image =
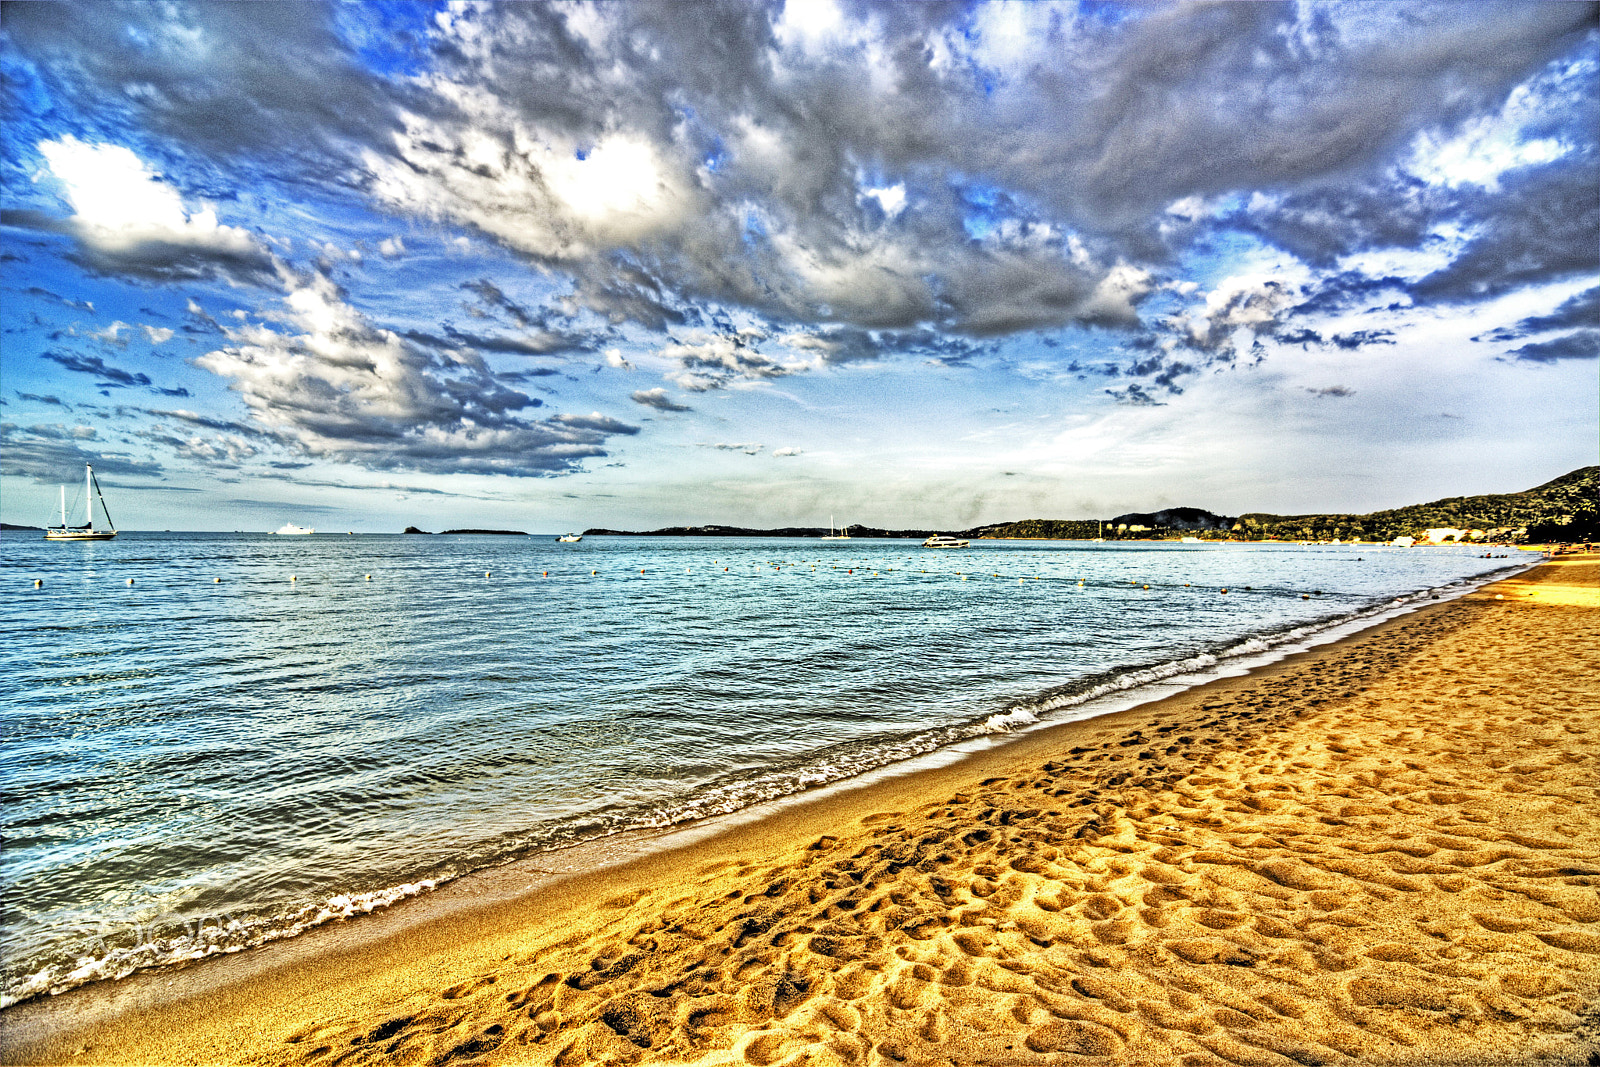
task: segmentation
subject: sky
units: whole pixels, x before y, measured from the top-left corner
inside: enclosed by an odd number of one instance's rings
[[[709,523],[954,529],[1023,518],[1093,518],[1181,505],[1221,512],[1367,511],[1455,495],[1523,490],[1596,460],[1600,429],[1600,12],[1580,2],[1209,4],[1019,3],[192,3],[5,3],[0,18],[0,516],[42,526],[92,462],[123,529],[502,527],[544,532]]]

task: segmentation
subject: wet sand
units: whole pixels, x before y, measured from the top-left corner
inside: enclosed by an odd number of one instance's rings
[[[564,877],[555,865],[585,866],[592,858],[558,856],[466,881],[418,904],[245,954],[19,1005],[0,1015],[0,1052],[6,1062],[277,1063],[1184,1064],[1495,1064],[1600,1062],[1600,950],[1600,558],[1574,556],[1257,671],[1111,716],[1035,732],[959,763],[829,795],[668,851]]]

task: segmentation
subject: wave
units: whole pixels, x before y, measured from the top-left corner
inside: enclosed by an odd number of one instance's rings
[[[1332,640],[1420,607],[1426,601],[1456,597],[1538,562],[1534,561],[1393,597],[1386,597],[1323,619],[1235,638],[1222,646],[1167,660],[1112,668],[1030,696],[967,720],[896,736],[879,736],[841,744],[756,771],[723,776],[671,802],[637,806],[617,805],[578,818],[487,841],[474,855],[440,863],[424,877],[365,892],[342,893],[287,913],[166,920],[161,928],[125,928],[112,937],[90,937],[85,955],[44,965],[24,976],[9,978],[0,996],[0,1009],[39,995],[56,994],[92,982],[122,978],[139,971],[239,952],[386,907],[428,892],[462,875],[558,849],[631,831],[662,830],[722,816],[934,754],[963,743],[1043,727],[1072,718],[1087,718],[1116,708],[1095,706],[1111,697],[1138,703],[1139,691],[1189,677],[1196,686],[1226,669],[1245,669],[1286,655],[1297,647]]]

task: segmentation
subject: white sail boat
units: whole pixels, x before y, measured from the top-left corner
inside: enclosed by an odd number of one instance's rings
[[[830,516],[830,533],[821,537],[824,540],[836,540],[851,539],[848,529],[843,527],[838,528],[838,532],[834,533],[833,516]]]
[[[68,526],[64,486],[61,487],[61,525],[46,527],[45,540],[59,541],[108,540],[115,537],[117,533],[90,465],[86,464],[86,523],[81,526]],[[98,528],[94,525],[93,500],[98,498],[106,520],[106,527]]]

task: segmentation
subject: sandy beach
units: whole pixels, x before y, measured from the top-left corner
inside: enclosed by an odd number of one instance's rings
[[[1268,667],[1111,716],[1034,732],[950,766],[882,780],[594,871],[591,856],[555,856],[463,880],[427,899],[251,952],[22,1004],[0,1015],[5,1063],[374,1063],[1039,1064],[1495,1064],[1600,1062],[1600,645],[1600,558],[1572,556]]]

